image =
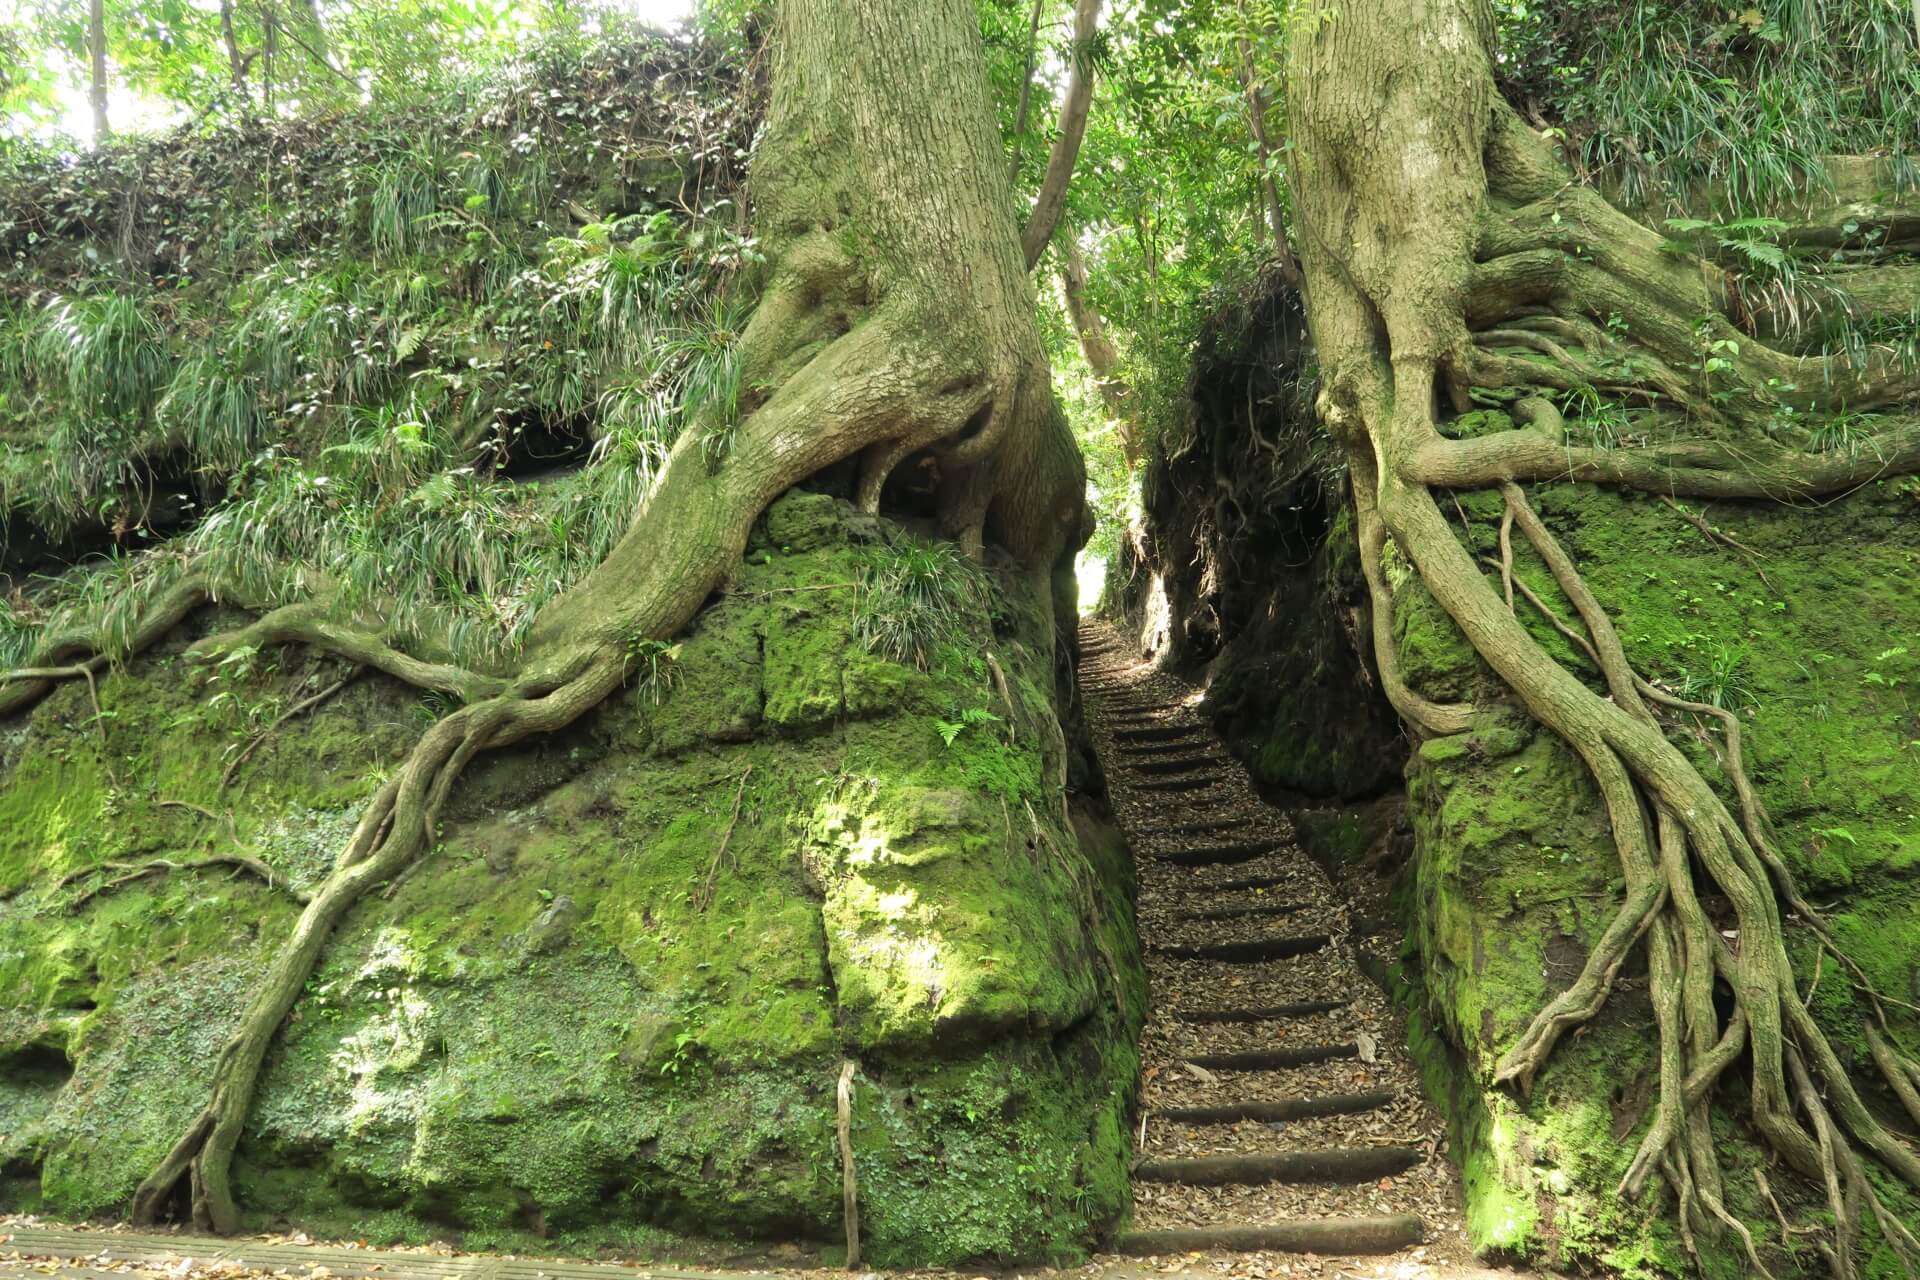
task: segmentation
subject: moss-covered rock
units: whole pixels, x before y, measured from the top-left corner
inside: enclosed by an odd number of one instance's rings
[[[853,1133],[864,1242],[877,1264],[1071,1257],[1125,1214],[1135,1032],[1145,1003],[1123,849],[1085,815],[1069,823],[1056,784],[1065,752],[1027,586],[1001,579],[922,670],[877,658],[854,640],[855,583],[895,530],[856,544],[834,499],[800,493],[774,505],[757,552],[684,638],[667,680],[629,690],[567,734],[482,758],[463,781],[435,852],[348,917],[272,1050],[235,1171],[243,1207],[255,1218],[391,1240],[460,1231],[475,1245],[551,1235],[662,1248],[658,1230],[722,1238],[841,1238],[834,1086],[843,1060],[857,1063]],[[61,689],[0,738],[0,1061],[0,1196],[62,1215],[113,1214],[203,1101],[204,1081],[249,983],[298,910],[285,889],[315,882],[367,796],[435,712],[397,684],[368,677],[267,741],[223,790],[223,765],[306,659],[289,651],[216,688],[173,647],[102,679],[97,724],[84,685]],[[285,878],[275,887],[215,870],[156,873],[79,902],[110,862],[192,858],[238,838]]]
[[[1424,742],[1407,769],[1416,852],[1399,897],[1411,926],[1406,983],[1430,1086],[1447,1105],[1465,1178],[1469,1230],[1480,1249],[1642,1275],[1688,1270],[1658,1191],[1644,1205],[1624,1202],[1613,1192],[1650,1118],[1655,1068],[1644,962],[1629,968],[1598,1020],[1560,1045],[1528,1098],[1487,1087],[1496,1061],[1544,1002],[1572,981],[1623,896],[1623,881],[1593,783],[1567,746],[1497,710],[1470,733]],[[1753,560],[1713,543],[1661,502],[1571,485],[1536,489],[1534,501],[1613,616],[1637,669],[1692,698],[1726,705],[1742,716],[1755,777],[1797,876],[1831,913],[1833,932],[1883,993],[1911,1002],[1920,967],[1920,747],[1920,705],[1908,695],[1909,641],[1920,634],[1920,531],[1911,494],[1889,483],[1820,513],[1759,504],[1716,507],[1712,517],[1755,553]],[[1409,576],[1400,581],[1395,626],[1410,680],[1431,694],[1489,699],[1495,687],[1451,623]],[[1772,1208],[1759,1196],[1751,1171],[1766,1160],[1741,1118],[1738,1080],[1715,1112],[1730,1205],[1787,1273],[1820,1267],[1817,1258],[1787,1259]],[[1817,1018],[1864,1084],[1876,1078],[1860,1032],[1865,1002],[1830,966],[1812,1001]],[[1498,495],[1465,501],[1478,553],[1497,555]],[[1746,1274],[1736,1240],[1702,1241],[1708,1274]],[[1523,550],[1516,568],[1529,585],[1571,617],[1543,565]],[[1707,730],[1681,740],[1709,777],[1722,780]],[[1533,616],[1535,636],[1576,670],[1587,670],[1555,632]],[[1809,935],[1789,923],[1804,987],[1815,973]],[[1817,1189],[1784,1190],[1791,1211],[1818,1216]],[[1920,1022],[1896,1011],[1894,1033],[1910,1050],[1920,1047]],[[1884,1181],[1900,1212],[1920,1222],[1920,1204]]]

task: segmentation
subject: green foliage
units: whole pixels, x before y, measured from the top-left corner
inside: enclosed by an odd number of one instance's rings
[[[447,93],[476,71],[496,68],[529,40],[549,46],[579,43],[584,27],[632,29],[635,20],[618,6],[578,5],[541,0],[342,0],[322,6],[267,2],[224,6],[229,26],[222,28],[222,7],[185,0],[106,0],[103,11],[110,75],[116,93],[109,124],[118,131],[148,129],[157,115],[170,124],[184,114],[228,120],[295,112],[334,113],[370,98],[387,103],[417,103]],[[20,128],[47,130],[62,124],[60,87],[82,91],[87,84],[86,6],[47,0],[21,0],[0,43],[0,103]]]
[[[974,707],[957,711],[955,720],[935,719],[934,726],[946,746],[951,749],[962,733],[969,727],[983,726],[1000,722],[1000,718],[984,707]]]
[[[676,667],[683,646],[649,638],[642,638],[628,643],[626,656],[627,670],[640,692],[656,704],[663,701],[674,680]]]
[[[1689,635],[1676,656],[1684,665],[1674,682],[1677,693],[1686,699],[1730,710],[1753,704],[1758,699],[1748,676],[1749,652],[1747,644]]]
[[[749,108],[728,96],[736,80],[707,47],[640,36],[614,21],[597,37],[542,38],[517,60],[493,64],[424,115],[386,101],[327,122],[324,141],[300,122],[107,147],[86,160],[83,182],[56,156],[0,176],[0,516],[57,537],[104,526],[121,542],[102,570],[31,583],[0,617],[7,648],[24,654],[44,627],[108,607],[105,591],[140,600],[189,562],[264,604],[303,598],[325,576],[345,613],[386,618],[395,636],[483,665],[515,652],[541,606],[606,556],[687,422],[720,446],[744,407],[734,344],[753,306],[760,253],[732,212]],[[155,476],[162,471],[190,478],[180,504],[198,522],[144,563]],[[55,240],[32,228],[62,219],[76,230]],[[627,211],[584,219],[587,207]]]
[[[1915,140],[1920,138],[1920,67],[1912,8],[1885,0],[1783,0],[1767,5],[1674,5],[1655,0],[1495,0],[1505,54],[1499,67],[1509,99],[1541,109],[1556,120],[1577,160],[1592,174],[1616,185],[1626,203],[1648,207],[1762,213],[1781,207],[1801,192],[1826,188],[1825,158],[1832,155],[1881,153],[1891,143],[1897,176],[1909,172]]]
[[[964,633],[968,616],[981,607],[986,597],[985,584],[976,566],[950,544],[927,544],[905,539],[898,545],[877,550],[862,571],[856,605],[856,634],[869,650],[925,670],[928,656],[943,644],[959,639]]]

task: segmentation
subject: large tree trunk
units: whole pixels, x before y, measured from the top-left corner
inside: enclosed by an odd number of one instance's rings
[[[861,502],[877,509],[890,471],[909,456],[926,453],[936,471],[944,529],[977,554],[989,540],[1044,583],[1083,541],[1084,477],[1078,453],[1053,399],[986,83],[976,12],[970,0],[785,0],[778,9],[771,111],[751,172],[757,223],[770,258],[770,282],[740,342],[742,401],[737,421],[710,416],[688,423],[630,529],[604,563],[538,617],[525,666],[498,692],[462,707],[429,730],[402,770],[382,788],[268,972],[219,1063],[209,1104],[139,1191],[135,1218],[153,1220],[182,1176],[192,1177],[194,1218],[204,1227],[231,1233],[239,1222],[227,1175],[263,1058],[336,925],[363,893],[426,854],[438,814],[463,767],[479,752],[565,727],[620,687],[638,642],[675,635],[739,563],[752,524],[774,497],[825,468],[858,457]],[[296,606],[269,616],[236,640],[301,638],[326,648],[339,642]]]
[[[1492,18],[1485,0],[1358,0],[1296,32],[1288,75],[1294,194],[1310,321],[1323,372],[1320,412],[1349,455],[1359,530],[1377,610],[1393,606],[1378,560],[1389,536],[1512,700],[1566,741],[1590,771],[1602,797],[1625,885],[1625,901],[1576,981],[1542,1010],[1486,1083],[1527,1089],[1560,1038],[1596,1015],[1632,953],[1643,948],[1658,1026],[1661,1096],[1619,1191],[1637,1195],[1655,1172],[1665,1175],[1682,1239],[1703,1248],[1725,1226],[1757,1269],[1754,1241],[1726,1209],[1707,1100],[1735,1062],[1747,1062],[1746,1112],[1759,1136],[1829,1202],[1837,1232],[1828,1251],[1836,1276],[1849,1276],[1863,1206],[1909,1267],[1920,1261],[1920,1241],[1889,1213],[1863,1168],[1865,1154],[1920,1188],[1920,1156],[1881,1126],[1807,1007],[1787,958],[1783,919],[1791,911],[1856,983],[1865,981],[1794,886],[1742,764],[1738,716],[1667,695],[1632,671],[1606,611],[1531,507],[1518,481],[1573,477],[1655,492],[1778,496],[1838,492],[1873,476],[1920,466],[1920,423],[1891,416],[1859,465],[1774,442],[1767,417],[1784,400],[1811,414],[1911,399],[1912,374],[1876,357],[1827,369],[1749,338],[1713,309],[1702,264],[1662,252],[1661,239],[1577,185],[1496,93],[1491,72]],[[1438,489],[1500,489],[1508,517],[1550,570],[1575,618],[1549,617],[1592,666],[1584,679],[1550,656],[1459,539],[1436,498]],[[1469,407],[1473,388],[1599,389],[1685,414],[1693,439],[1639,448],[1585,448],[1563,437],[1559,411],[1539,393],[1515,402],[1516,429],[1461,441],[1445,437],[1438,422]],[[1732,796],[1720,796],[1664,731],[1656,712],[1674,707],[1717,721]],[[1423,735],[1460,733],[1473,709],[1435,704],[1402,684],[1394,704]],[[1916,1069],[1889,1049],[1880,1067],[1896,1090]],[[1736,925],[1722,935],[1700,903],[1724,898]],[[1375,617],[1382,672],[1393,671],[1393,629]],[[1708,342],[1729,357],[1708,370],[1698,353]]]

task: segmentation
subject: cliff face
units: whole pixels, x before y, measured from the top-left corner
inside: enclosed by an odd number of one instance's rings
[[[1396,786],[1406,748],[1398,727],[1376,690],[1363,645],[1365,589],[1344,496],[1344,480],[1313,417],[1311,352],[1300,304],[1272,272],[1217,312],[1199,336],[1183,415],[1151,446],[1142,480],[1146,526],[1115,571],[1115,600],[1145,650],[1206,686],[1203,709],[1264,787],[1295,802],[1320,803],[1368,798]]]
[[[1389,551],[1397,601],[1393,625],[1409,683],[1436,699],[1472,698],[1483,712],[1469,733],[1417,743],[1411,754],[1367,674],[1365,600],[1338,480],[1312,470],[1314,424],[1297,386],[1313,375],[1272,287],[1225,307],[1198,347],[1190,414],[1149,463],[1143,548],[1124,601],[1143,644],[1206,682],[1206,702],[1238,753],[1295,813],[1301,838],[1359,888],[1384,898],[1405,946],[1380,975],[1401,998],[1430,1089],[1450,1114],[1475,1245],[1489,1252],[1652,1275],[1689,1269],[1657,1197],[1634,1205],[1614,1192],[1649,1118],[1657,1081],[1644,960],[1635,962],[1599,1019],[1560,1047],[1528,1099],[1489,1085],[1497,1058],[1552,995],[1570,985],[1622,897],[1621,871],[1591,781],[1573,753],[1512,706],[1448,619]],[[1733,540],[1702,533],[1687,508],[1577,485],[1537,486],[1532,500],[1614,618],[1636,669],[1673,691],[1738,713],[1756,782],[1796,875],[1844,948],[1885,996],[1920,1004],[1920,585],[1920,483],[1882,481],[1819,510],[1753,502],[1714,504],[1706,522]],[[1789,922],[1801,987],[1865,1084],[1877,1078],[1860,1030],[1866,1002],[1830,961],[1817,965],[1810,930]],[[1766,1247],[1779,1247],[1777,1218],[1752,1176],[1764,1157],[1731,1111],[1716,1124],[1728,1151],[1728,1203]],[[1474,553],[1498,563],[1499,496],[1461,497],[1458,522]],[[1718,728],[1676,719],[1668,730],[1723,785]],[[1721,1241],[1705,1251],[1710,1273],[1745,1274],[1737,1242]],[[1791,1214],[1821,1204],[1818,1191],[1769,1175]],[[1545,599],[1558,600],[1547,570],[1523,551],[1517,573]],[[1888,1006],[1897,1040],[1920,1047],[1913,1009]],[[1527,623],[1558,658],[1584,667],[1537,613]],[[1479,411],[1449,428],[1473,433],[1511,426],[1498,411]],[[1876,1254],[1868,1274],[1897,1275],[1891,1252]],[[1363,803],[1404,784],[1405,802]],[[1904,1112],[1875,1095],[1896,1129]]]
[[[843,1060],[855,1063],[852,1134],[867,1252],[876,1263],[1057,1256],[1082,1246],[1127,1205],[1127,1133],[1142,991],[1124,851],[1093,817],[1063,811],[1061,737],[1033,599],[996,580],[921,667],[873,655],[854,635],[860,583],[915,545],[903,530],[856,517],[827,495],[794,494],[774,507],[736,580],[701,616],[667,669],[552,741],[490,757],[461,788],[432,856],[353,912],[277,1040],[239,1156],[238,1193],[255,1218],[380,1239],[423,1239],[462,1229],[469,1244],[547,1236],[647,1244],[664,1230],[730,1239],[842,1238],[835,1088]],[[210,672],[180,658],[186,642],[235,619],[202,615],[167,645],[100,679],[98,715],[81,682],[0,729],[0,1205],[70,1216],[113,1214],[203,1103],[204,1080],[250,984],[377,785],[432,713],[414,692],[370,675],[271,733],[222,786],[228,764],[305,689],[306,657],[290,649]],[[188,863],[237,849],[257,859],[273,878]]]
[[[295,647],[244,648],[207,663],[185,650],[278,604],[317,597],[427,660],[495,674],[512,668],[537,610],[595,565],[623,532],[684,423],[747,398],[736,349],[765,268],[742,183],[765,92],[754,67],[697,39],[614,35],[542,46],[436,104],[202,126],[10,167],[0,199],[0,668],[29,665],[43,634],[106,633],[189,572],[257,610],[201,608],[163,642],[0,720],[0,1208],[112,1217],[206,1103],[212,1066],[259,976],[376,790],[451,702]],[[254,1221],[382,1240],[653,1242],[667,1232],[728,1240],[844,1241],[836,1084],[853,1063],[851,1139],[867,1258],[878,1265],[1045,1258],[1081,1251],[1123,1212],[1142,987],[1125,852],[1090,811],[1069,810],[1050,613],[1033,588],[820,493],[792,493],[764,515],[747,559],[683,637],[634,643],[628,689],[561,735],[482,757],[455,788],[432,852],[352,910],[273,1044],[235,1163],[236,1197]]]

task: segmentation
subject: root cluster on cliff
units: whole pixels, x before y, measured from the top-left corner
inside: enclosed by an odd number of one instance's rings
[[[1866,986],[1793,883],[1747,772],[1736,716],[1662,691],[1633,670],[1607,611],[1529,502],[1522,483],[1577,479],[1674,498],[1826,499],[1881,477],[1920,470],[1920,419],[1901,413],[1920,385],[1890,353],[1823,361],[1756,338],[1737,325],[1711,283],[1720,275],[1573,181],[1492,88],[1489,11],[1475,0],[1366,1],[1300,34],[1290,56],[1290,111],[1301,158],[1293,173],[1311,322],[1324,372],[1321,415],[1347,450],[1383,682],[1398,711],[1422,734],[1462,732],[1474,709],[1436,704],[1406,685],[1395,658],[1382,553],[1390,539],[1511,696],[1573,748],[1596,781],[1619,857],[1626,895],[1574,984],[1551,1000],[1498,1062],[1493,1083],[1528,1089],[1559,1041],[1597,1015],[1635,951],[1645,955],[1658,1031],[1659,1103],[1620,1188],[1635,1196],[1659,1173],[1671,1190],[1683,1243],[1731,1231],[1753,1268],[1765,1272],[1748,1229],[1728,1210],[1708,1117],[1709,1098],[1736,1062],[1751,1074],[1746,1114],[1772,1151],[1826,1194],[1836,1227],[1822,1247],[1837,1278],[1854,1274],[1854,1247],[1866,1216],[1909,1267],[1920,1267],[1920,1242],[1886,1207],[1864,1171],[1869,1158],[1920,1189],[1920,1156],[1879,1122],[1808,1007],[1786,952],[1785,914],[1815,932],[1822,952]],[[1549,396],[1572,392],[1643,408],[1651,425],[1644,442],[1579,443]],[[1497,489],[1505,500],[1499,563],[1477,564],[1440,511],[1439,492]],[[1795,415],[1887,410],[1864,447],[1823,453],[1763,428]],[[1712,719],[1735,795],[1730,806],[1669,737],[1662,712]],[[1476,391],[1504,396],[1517,426],[1468,439],[1444,435],[1442,405],[1466,411]],[[1915,1064],[1891,1044],[1881,1000],[1869,995],[1873,1055],[1889,1089],[1911,1110]],[[1515,589],[1592,662],[1591,680],[1551,658],[1516,614]],[[1578,621],[1564,619],[1511,572],[1515,530],[1547,566]],[[1701,905],[1708,894],[1730,902],[1736,928],[1722,932]],[[1851,235],[1870,214],[1858,208],[1833,216],[1832,235]],[[1724,983],[1733,1010],[1723,1018],[1714,999]]]
[[[214,1070],[210,1099],[135,1194],[134,1220],[148,1223],[166,1214],[184,1178],[196,1225],[227,1234],[241,1221],[229,1174],[265,1057],[337,925],[369,889],[400,876],[437,845],[441,814],[464,769],[480,753],[564,728],[617,692],[643,653],[681,630],[738,565],[754,521],[785,490],[842,462],[858,468],[857,500],[876,510],[894,468],[916,454],[931,460],[943,532],[977,554],[989,540],[1044,581],[1083,540],[1084,481],[1078,453],[1052,397],[1017,227],[1006,201],[1000,139],[986,100],[976,11],[963,0],[911,5],[898,0],[788,0],[779,9],[770,118],[753,160],[753,194],[771,268],[760,304],[737,342],[743,392],[737,412],[710,407],[684,429],[655,475],[634,520],[603,562],[539,613],[515,671],[480,671],[410,652],[368,608],[344,607],[323,582],[313,594],[195,647],[199,657],[295,643],[457,700],[377,791],[253,993]],[[73,628],[43,635],[29,663],[0,674],[0,716],[29,705],[62,678],[85,676],[153,644],[206,602],[252,604],[242,586],[190,568],[144,602],[130,631]]]

